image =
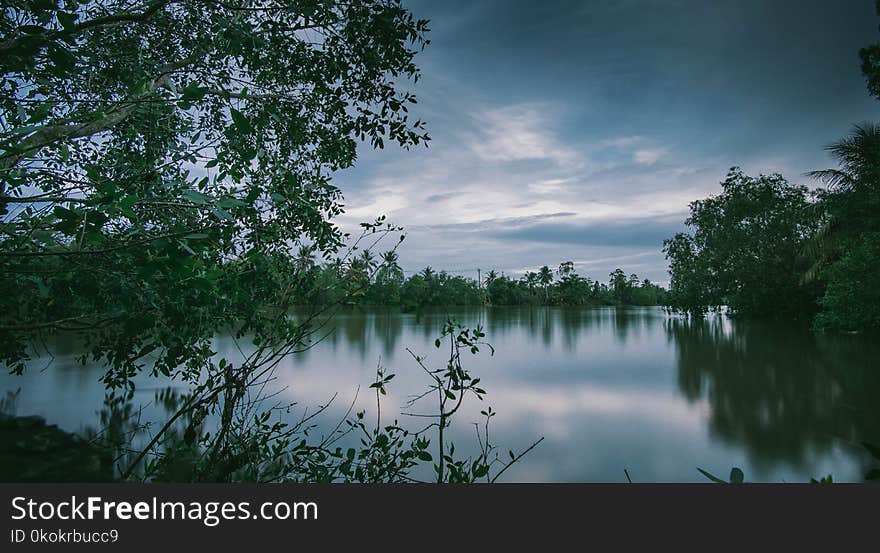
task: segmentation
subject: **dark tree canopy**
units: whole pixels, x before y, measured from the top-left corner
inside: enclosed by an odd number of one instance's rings
[[[208,343],[215,329],[235,323],[261,341],[288,331],[273,313],[298,298],[292,252],[302,245],[326,257],[337,251],[345,239],[331,219],[342,211],[340,190],[331,183],[331,172],[354,164],[358,140],[380,148],[388,141],[408,148],[428,140],[422,123],[407,114],[416,99],[399,85],[419,78],[413,55],[426,44],[427,21],[415,19],[397,0],[292,0],[229,2],[213,0],[105,0],[91,1],[12,0],[0,15],[0,250],[2,360],[20,371],[29,345],[41,334],[68,328],[88,333],[95,358],[108,362],[115,383],[125,382],[148,352],[157,355],[156,370],[169,372],[186,362],[194,371],[210,352]]]
[[[877,124],[865,123],[856,126],[850,135],[830,145],[828,149],[838,162],[838,168],[817,171],[811,174],[829,187],[819,195],[824,216],[823,224],[809,245],[808,251],[814,262],[809,276],[825,281],[826,287],[820,302],[824,311],[817,316],[818,327],[826,329],[845,330],[880,329],[880,214],[880,128]]]
[[[719,195],[691,203],[691,215],[685,223],[694,230],[691,234],[681,233],[665,242],[664,249],[670,262],[671,278],[670,303],[680,309],[700,313],[709,308],[725,305],[736,313],[760,316],[795,316],[812,313],[815,308],[815,286],[802,283],[801,277],[805,263],[802,253],[805,242],[815,232],[816,220],[806,187],[789,184],[781,175],[748,176],[735,167],[721,184],[723,190]]]

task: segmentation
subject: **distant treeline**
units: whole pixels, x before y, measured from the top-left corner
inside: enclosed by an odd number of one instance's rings
[[[555,270],[546,265],[516,279],[489,269],[480,280],[454,275],[428,267],[407,278],[399,265],[397,252],[389,251],[378,257],[367,250],[349,261],[337,260],[324,264],[316,264],[310,248],[304,247],[299,252],[296,270],[302,273],[306,287],[302,303],[315,304],[353,303],[364,305],[399,305],[406,309],[434,306],[493,305],[550,305],[563,306],[640,305],[665,305],[667,293],[665,289],[635,274],[628,275],[620,268],[612,272],[607,283],[579,275],[571,261],[562,262]]]

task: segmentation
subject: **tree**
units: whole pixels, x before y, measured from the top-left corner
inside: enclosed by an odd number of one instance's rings
[[[397,304],[400,300],[400,288],[404,280],[404,275],[402,270],[398,263],[398,255],[396,251],[392,249],[383,253],[381,257],[382,262],[376,271],[376,275],[374,283],[370,289],[370,301],[379,304]]]
[[[199,384],[175,418],[217,411],[221,428],[206,447],[208,479],[224,479],[238,466],[229,427],[246,388],[307,340],[311,328],[280,316],[305,293],[294,271],[293,247],[306,243],[326,257],[342,249],[346,238],[332,221],[342,211],[341,192],[331,183],[332,172],[353,165],[359,140],[382,149],[386,141],[408,148],[428,140],[421,121],[410,119],[408,109],[416,100],[399,83],[419,78],[413,57],[426,43],[427,21],[417,20],[396,0],[207,2],[97,0],[89,3],[13,1],[0,12],[0,212],[0,286],[9,292],[0,298],[0,357],[18,373],[25,369],[29,345],[58,330],[78,331],[88,339],[89,361],[106,365],[105,383],[112,389],[133,387],[132,377],[146,366],[145,356],[152,355],[150,370]],[[210,342],[216,330],[231,327],[252,338],[258,350],[241,364],[214,361]],[[381,219],[364,225],[365,234],[392,231]]]
[[[558,266],[557,273],[561,279],[564,279],[575,273],[574,263],[571,261],[564,261]]]
[[[378,266],[378,263],[373,253],[369,249],[362,251],[359,260],[361,266],[366,274],[368,281],[372,279],[372,276]]]
[[[548,266],[544,265],[539,269],[538,274],[538,278],[540,283],[544,290],[545,298],[545,302],[549,302],[549,286],[553,281],[553,276],[552,272]]]
[[[880,126],[868,122],[855,126],[851,135],[827,147],[838,162],[839,168],[815,171],[810,174],[828,185],[829,189],[820,192],[820,209],[821,225],[815,237],[807,244],[806,251],[812,263],[805,275],[807,281],[823,280],[826,287],[820,302],[824,310],[816,317],[819,328],[853,330],[880,328],[880,245],[880,219],[877,215],[880,211]]]
[[[534,294],[534,289],[539,283],[539,278],[537,273],[533,271],[527,271],[523,277],[525,283],[529,290],[530,294]]]
[[[719,303],[717,299],[710,296],[709,273],[705,257],[698,255],[697,246],[692,235],[684,233],[679,233],[664,242],[664,251],[669,262],[669,272],[671,276],[669,299],[670,306],[678,310],[701,316],[712,306]]]
[[[297,250],[295,265],[297,271],[306,272],[314,267],[315,263],[313,250],[311,246],[303,245]]]
[[[631,280],[627,279],[625,272],[622,269],[618,268],[609,274],[609,287],[611,288],[614,299],[620,305],[626,305],[631,303]]]
[[[793,316],[810,315],[815,311],[818,286],[800,281],[800,276],[806,264],[801,253],[805,243],[815,232],[816,224],[806,187],[789,184],[780,174],[749,177],[737,168],[733,168],[722,183],[721,195],[690,203],[691,215],[685,223],[694,230],[692,234],[681,233],[664,242],[664,250],[669,261],[672,277],[671,300],[674,307],[700,314],[708,308],[726,305],[735,313],[759,316]]]
[[[381,148],[388,139],[408,148],[427,139],[420,121],[410,121],[406,108],[415,98],[396,87],[392,76],[419,77],[412,57],[425,43],[426,21],[417,21],[395,1],[314,2],[301,0],[252,3],[152,1],[133,8],[130,2],[104,0],[60,7],[20,2],[3,11],[0,21],[0,83],[4,126],[0,139],[0,205],[5,215],[0,236],[3,289],[19,291],[2,299],[3,360],[21,371],[26,344],[40,331],[102,329],[103,338],[93,344],[95,355],[130,373],[145,348],[161,353],[158,365],[169,373],[186,356],[201,350],[214,328],[238,319],[249,319],[250,332],[263,333],[267,322],[252,318],[253,296],[277,287],[270,271],[253,271],[256,266],[280,265],[289,254],[287,243],[311,242],[318,251],[335,251],[345,238],[330,220],[342,211],[340,191],[330,183],[331,172],[352,165],[358,138]],[[230,301],[214,302],[225,288],[240,291]]]
[[[397,281],[402,281],[404,276],[403,271],[399,264],[399,257],[395,250],[390,250],[382,253],[382,265],[380,269],[380,272],[383,278],[391,278]]]

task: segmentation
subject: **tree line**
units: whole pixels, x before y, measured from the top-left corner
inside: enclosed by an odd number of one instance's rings
[[[378,256],[368,249],[349,260],[338,258],[323,264],[316,263],[312,247],[304,246],[299,249],[293,270],[299,273],[304,285],[301,304],[328,305],[342,303],[357,305],[398,305],[405,309],[439,306],[495,305],[500,306],[535,305],[561,306],[662,305],[667,301],[667,290],[635,274],[627,275],[620,267],[611,273],[607,283],[579,275],[572,261],[564,261],[555,270],[546,265],[535,271],[527,271],[517,279],[490,269],[483,279],[473,279],[436,270],[429,266],[407,278],[399,263],[398,252],[390,250]]]

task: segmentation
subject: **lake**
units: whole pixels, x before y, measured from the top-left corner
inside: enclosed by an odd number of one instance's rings
[[[657,308],[489,308],[434,310],[417,314],[382,309],[346,310],[332,318],[333,333],[309,350],[291,357],[278,371],[275,384],[284,399],[297,402],[293,417],[337,397],[317,422],[332,429],[352,402],[375,418],[375,395],[368,388],[379,364],[396,375],[382,404],[383,424],[396,417],[402,425],[418,429],[425,421],[400,415],[408,398],[424,389],[428,379],[407,351],[407,347],[436,366],[444,365],[446,348],[436,349],[433,343],[448,316],[468,326],[482,325],[496,353],[484,350],[464,362],[488,393],[483,403],[472,397],[457,415],[450,434],[460,454],[478,449],[473,423],[488,404],[497,412],[490,428],[492,442],[503,451],[524,449],[541,436],[545,440],[503,475],[506,482],[624,482],[624,468],[636,482],[705,482],[696,466],[725,477],[733,465],[743,468],[748,482],[801,482],[831,474],[835,481],[859,481],[872,465],[860,442],[880,443],[880,346],[875,338],[854,335],[824,336],[790,323],[737,321],[718,315],[699,322],[684,319]],[[20,415],[40,415],[70,432],[98,426],[103,393],[99,369],[77,365],[75,345],[59,339],[48,346],[54,356],[35,359],[25,376],[0,375],[0,392],[4,408]],[[140,378],[134,402],[145,406],[143,417],[159,416],[156,392],[168,384]],[[234,360],[241,356],[230,337],[217,337],[217,352]]]

